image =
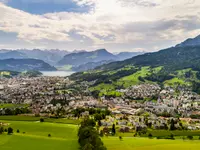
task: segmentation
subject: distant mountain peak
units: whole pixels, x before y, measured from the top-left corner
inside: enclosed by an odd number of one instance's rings
[[[63,59],[60,61],[58,63],[59,66],[66,65],[78,66],[81,65],[86,64],[90,62],[97,62],[109,60],[117,60],[118,58],[114,55],[111,53],[110,53],[105,49],[97,49],[99,50],[91,51],[83,52],[73,53],[65,55]]]
[[[194,38],[189,38],[183,42],[177,45],[176,46],[176,47],[180,47],[191,46],[200,46],[200,35],[199,35]]]

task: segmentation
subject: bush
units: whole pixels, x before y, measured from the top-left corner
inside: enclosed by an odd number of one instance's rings
[[[19,129],[18,128],[17,133],[20,133]]]
[[[119,136],[119,139],[122,140],[122,136]]]
[[[4,131],[3,127],[0,127],[0,133],[1,135]]]
[[[44,122],[44,119],[42,118],[40,118],[40,122]]]
[[[172,133],[170,136],[171,139],[174,139],[174,135]]]
[[[9,130],[5,129],[4,132],[7,132]]]
[[[153,136],[150,132],[148,135],[149,138],[152,138]]]
[[[8,129],[8,134],[12,134],[13,132],[13,130],[10,126]]]
[[[51,137],[51,134],[48,134],[48,137]]]
[[[100,136],[103,137],[104,135],[104,133],[102,129],[100,132]]]
[[[187,136],[188,139],[191,140],[193,139],[193,136]]]

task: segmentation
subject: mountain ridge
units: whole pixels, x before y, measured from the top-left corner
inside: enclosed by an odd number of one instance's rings
[[[19,71],[35,70],[42,71],[53,71],[58,70],[55,67],[51,66],[47,63],[41,60],[35,59],[16,59],[10,58],[12,59],[8,59],[0,60],[0,70],[4,70]]]

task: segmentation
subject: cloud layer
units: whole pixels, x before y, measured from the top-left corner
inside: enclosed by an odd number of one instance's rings
[[[200,13],[200,1],[194,0],[177,0],[172,2],[171,0],[145,0],[73,0],[77,7],[84,8],[90,6],[89,10],[83,12],[71,11],[53,12],[41,14],[34,14],[10,7],[8,4],[9,0],[0,0],[3,3],[0,3],[0,38],[6,37],[6,40],[0,41],[0,48],[47,48],[45,49],[54,48],[66,49],[68,50],[81,49],[92,50],[98,48],[106,48],[111,51],[139,51],[137,50],[153,51],[173,45],[182,41],[187,38],[197,36],[200,32],[200,18],[198,17]],[[49,0],[53,3],[65,5],[69,7],[66,0]],[[45,3],[47,0],[29,0],[30,3]],[[25,2],[29,1],[27,0],[20,0]]]

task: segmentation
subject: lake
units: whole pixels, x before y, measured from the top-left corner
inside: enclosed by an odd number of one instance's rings
[[[43,76],[58,76],[63,77],[68,76],[76,72],[70,71],[41,71],[42,74],[43,72]]]

